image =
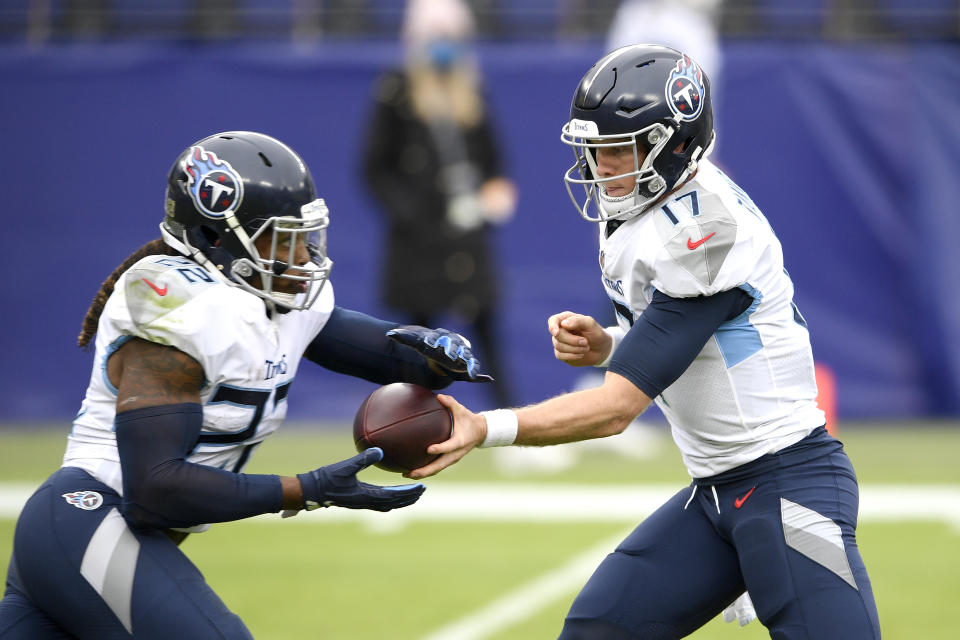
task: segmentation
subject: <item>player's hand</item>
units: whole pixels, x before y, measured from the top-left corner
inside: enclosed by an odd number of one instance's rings
[[[320,468],[297,476],[301,483],[304,499],[304,509],[311,510],[321,507],[337,506],[354,509],[369,509],[383,512],[411,505],[419,499],[426,488],[422,483],[382,487],[361,482],[356,478],[358,472],[383,459],[383,450],[377,447],[372,447],[349,459]]]
[[[494,378],[479,371],[479,361],[473,356],[470,343],[465,337],[442,328],[432,329],[415,325],[403,325],[385,332],[388,337],[419,352],[444,375],[454,380],[474,382],[491,382]]]
[[[434,475],[457,462],[486,438],[486,422],[483,416],[473,413],[464,407],[451,396],[443,394],[436,394],[441,404],[451,411],[454,419],[454,423],[451,437],[446,441],[429,446],[426,451],[431,454],[439,454],[439,457],[427,465],[403,474],[406,478],[421,479]]]
[[[573,366],[592,366],[604,361],[612,347],[612,340],[601,325],[592,317],[567,311],[553,315],[548,320],[548,330],[551,335],[555,358]]]

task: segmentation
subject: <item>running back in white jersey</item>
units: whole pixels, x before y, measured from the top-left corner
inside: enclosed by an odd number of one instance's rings
[[[62,466],[80,467],[122,495],[122,480],[114,429],[117,390],[108,379],[106,361],[124,342],[134,337],[178,348],[202,365],[207,380],[200,392],[203,409],[203,426],[199,442],[187,460],[239,473],[255,447],[280,426],[287,411],[286,396],[306,347],[326,324],[334,305],[333,285],[328,281],[311,309],[267,317],[262,299],[228,284],[185,257],[155,255],[142,259],[119,278],[101,316],[98,327],[93,369],[86,395],[70,435]]]
[[[781,245],[764,216],[744,192],[709,161],[702,161],[696,176],[656,207],[622,224],[608,239],[600,225],[600,258],[604,287],[615,304],[619,326],[627,331],[651,302],[655,289],[674,298],[705,296],[740,287],[755,299],[743,314],[723,324],[708,341],[689,368],[655,399],[671,426],[672,432],[691,477],[700,478],[720,473],[797,442],[826,420],[817,406],[813,356],[806,324],[793,302],[793,285],[784,267]]]

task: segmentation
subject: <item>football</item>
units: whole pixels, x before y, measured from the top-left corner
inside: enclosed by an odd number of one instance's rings
[[[406,472],[426,465],[437,457],[426,452],[428,446],[448,439],[452,432],[453,419],[448,409],[441,404],[434,393],[425,387],[408,383],[393,383],[378,388],[367,397],[357,411],[353,425],[354,439],[358,452],[377,445],[384,451],[384,458],[375,466],[391,472]]]

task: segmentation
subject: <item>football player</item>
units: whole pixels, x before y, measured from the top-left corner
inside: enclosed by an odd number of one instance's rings
[[[241,473],[253,452],[284,420],[290,390],[303,357],[327,368],[378,383],[409,381],[438,390],[456,380],[485,381],[465,339],[451,332],[395,324],[335,306],[325,239],[329,212],[300,156],[280,141],[254,132],[225,132],[199,140],[181,154],[169,172],[162,237],[137,250],[104,281],[85,318],[79,344],[85,348],[96,336],[92,378],[70,434],[62,465],[28,500],[18,520],[4,599],[0,603],[0,636],[7,640],[79,638],[250,638],[245,626],[207,585],[199,571],[176,546],[189,532],[206,530],[210,523],[236,520],[262,514],[334,506],[385,511],[414,504],[425,489],[421,483],[383,488],[358,481],[356,473],[381,459],[382,451],[374,447],[352,458],[292,477]]]
[[[793,285],[785,269],[781,245],[765,217],[744,191],[707,159],[714,140],[709,80],[690,57],[666,47],[635,44],[604,55],[581,79],[560,138],[575,151],[576,160],[564,177],[578,213],[598,226],[602,283],[616,310],[618,326],[603,328],[593,318],[565,310],[547,320],[556,359],[575,366],[599,366],[607,369],[602,386],[563,395],[526,407],[473,414],[447,395],[440,400],[455,413],[453,438],[427,449],[443,456],[407,476],[425,478],[456,462],[474,447],[556,444],[618,434],[654,401],[665,414],[692,481],[643,522],[603,561],[573,603],[560,636],[564,640],[679,638],[695,631],[748,592],[760,620],[775,638],[880,638],[878,617],[870,582],[855,539],[859,486],[843,446],[826,432],[824,414],[819,408],[808,327],[793,301]]]

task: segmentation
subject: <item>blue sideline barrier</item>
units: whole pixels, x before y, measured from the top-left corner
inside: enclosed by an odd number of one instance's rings
[[[307,48],[266,44],[209,48],[172,45],[67,45],[37,50],[16,46],[0,47],[0,117],[4,123],[0,175],[3,185],[2,284],[2,417],[9,420],[68,419],[78,409],[90,371],[90,356],[73,346],[83,313],[102,279],[137,246],[158,235],[165,176],[180,149],[213,131],[256,129],[284,139],[304,156],[331,208],[330,253],[335,262],[333,281],[339,304],[389,318],[377,293],[381,219],[359,178],[359,151],[369,111],[370,86],[377,72],[400,58],[395,45],[339,43]],[[841,418],[960,415],[960,310],[953,284],[960,281],[960,259],[954,246],[960,230],[954,204],[960,200],[960,64],[956,45],[881,47],[739,42],[726,45],[726,68],[718,90],[719,161],[764,210],[784,244],[787,266],[797,286],[796,301],[812,329],[815,358],[835,370]],[[560,177],[573,158],[558,137],[576,81],[602,52],[596,43],[564,46],[484,46],[480,59],[507,152],[507,167],[522,189],[517,217],[497,232],[504,296],[501,318],[518,401],[533,401],[573,387],[582,372],[554,362],[545,328],[547,315],[569,308],[611,317],[599,280],[594,230],[571,207]],[[305,363],[290,397],[291,418],[349,418],[373,385],[329,374]],[[452,390],[473,408],[488,408],[490,400],[483,390],[459,383]]]

